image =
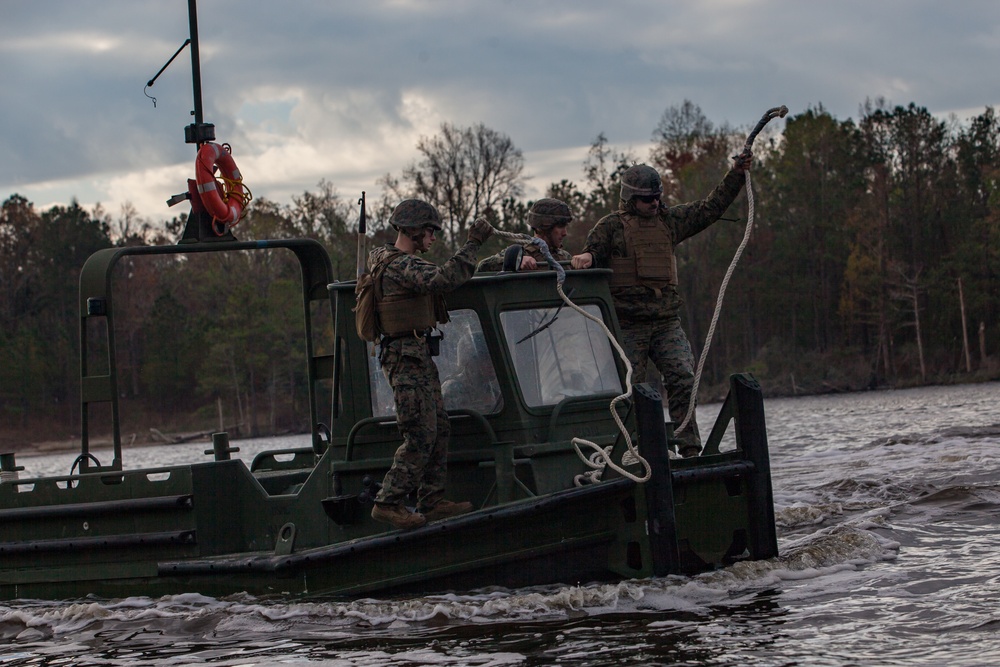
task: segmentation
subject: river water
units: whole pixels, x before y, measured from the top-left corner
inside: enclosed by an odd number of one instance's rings
[[[765,400],[781,556],[701,575],[583,586],[477,591],[428,597],[305,602],[235,596],[219,600],[195,595],[68,602],[20,601],[0,605],[0,665],[179,665],[209,663],[226,666],[308,664],[339,666],[718,665],[926,665],[975,666],[1000,664],[1000,551],[996,532],[1000,500],[1000,383]],[[127,467],[162,464],[167,453],[187,459],[206,443],[129,451]],[[67,472],[73,456],[65,454],[19,459],[28,474]],[[238,442],[246,459],[275,441]],[[698,408],[704,431],[715,418],[719,404]]]

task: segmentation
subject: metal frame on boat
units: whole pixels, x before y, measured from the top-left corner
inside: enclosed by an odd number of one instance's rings
[[[730,394],[699,458],[669,459],[669,433],[658,393],[639,384],[623,418],[653,472],[644,485],[606,469],[599,481],[577,485],[576,479],[589,470],[571,442],[578,435],[612,449],[611,460],[620,460],[626,448],[607,407],[616,391],[601,390],[544,398],[527,390],[514,329],[504,327],[518,311],[551,316],[560,306],[551,271],[477,276],[449,297],[449,307],[485,341],[500,397],[489,409],[453,408],[448,494],[475,503],[474,512],[401,533],[370,519],[372,496],[400,441],[393,416],[378,413],[378,368],[371,363],[371,348],[356,335],[353,320],[354,282],[334,283],[325,249],[311,239],[255,242],[199,241],[170,246],[118,248],[99,251],[85,264],[80,281],[82,447],[65,476],[34,478],[16,474],[13,457],[3,457],[6,472],[0,485],[0,596],[7,598],[154,595],[185,592],[355,596],[363,594],[610,580],[692,573],[777,554],[763,406],[759,387],[750,376],[734,375]],[[115,360],[113,270],[121,257],[260,251],[293,253],[301,267],[304,320],[304,365],[308,378],[312,446],[259,453],[250,464],[230,457],[227,433],[217,433],[211,460],[129,470],[121,437]],[[600,315],[613,333],[618,333],[605,270],[568,271],[566,283],[576,302]],[[111,405],[112,461],[102,466],[92,447],[92,410],[102,403]],[[581,328],[568,309],[557,315],[566,325],[545,330],[552,348],[569,357]],[[333,355],[315,355],[313,313],[333,320]],[[106,373],[93,374],[86,363],[96,355],[88,346],[107,351]],[[320,405],[314,387],[332,385],[329,404]],[[731,448],[718,451],[731,421],[736,439]],[[619,388],[625,372],[618,360],[612,380]]]
[[[467,374],[450,404],[449,495],[474,502],[475,511],[405,532],[388,529],[369,517],[374,495],[400,440],[372,349],[355,333],[355,282],[336,283],[326,249],[309,239],[240,242],[201,209],[194,181],[169,203],[193,200],[187,226],[178,245],[111,248],[96,252],[84,265],[80,280],[81,448],[63,476],[33,477],[16,464],[13,453],[0,456],[0,598],[147,597],[178,593],[331,596],[614,580],[701,572],[739,561],[777,556],[766,432],[760,388],[749,375],[733,375],[729,396],[699,458],[670,459],[670,433],[659,394],[639,384],[620,416],[652,474],[643,484],[608,466],[599,476],[573,443],[578,436],[609,450],[608,459],[641,471],[609,409],[609,401],[621,393],[627,373],[602,334],[571,308],[563,311],[551,271],[476,276],[447,298],[453,319],[440,365],[447,382],[473,367],[462,358],[462,343],[482,356],[485,375]],[[290,252],[299,262],[304,319],[302,367],[308,382],[310,445],[257,454],[249,465],[235,458],[226,431],[214,433],[210,460],[130,469],[122,439],[115,317],[114,268],[125,259],[243,252]],[[567,271],[566,293],[619,336],[605,270]],[[185,141],[201,146],[214,140],[214,125],[203,123],[195,0],[188,0],[191,36],[172,58],[191,43],[195,122],[185,128]],[[110,433],[111,461],[102,465],[93,439]],[[471,398],[487,384],[490,392],[483,403]],[[719,451],[731,424],[735,442]]]

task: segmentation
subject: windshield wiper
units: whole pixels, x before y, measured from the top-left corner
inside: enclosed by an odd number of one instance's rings
[[[542,323],[515,343],[517,345],[535,336],[552,325],[558,317],[561,310],[564,306],[566,302],[564,301],[559,305],[550,319]],[[573,294],[576,288],[571,288],[567,294],[566,292],[566,298],[569,299]]]

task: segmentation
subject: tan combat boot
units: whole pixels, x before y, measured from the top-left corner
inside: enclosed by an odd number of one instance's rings
[[[457,503],[445,500],[440,500],[431,508],[424,511],[422,515],[429,521],[447,518],[467,513],[473,511],[473,505],[469,502],[461,502]]]
[[[425,524],[427,520],[425,516],[417,512],[412,512],[401,504],[393,505],[384,505],[376,503],[373,508],[371,514],[372,518],[378,521],[390,524],[399,529],[403,530],[416,528]]]

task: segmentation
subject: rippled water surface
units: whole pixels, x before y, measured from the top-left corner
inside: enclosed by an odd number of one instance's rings
[[[344,666],[465,665],[968,665],[1000,665],[1000,550],[996,549],[1000,478],[1000,383],[985,384],[765,401],[781,555],[770,561],[746,563],[699,576],[630,581],[619,584],[484,591],[414,598],[295,602],[239,596],[219,600],[195,595],[59,603],[28,601],[0,604],[0,665],[262,665],[303,663]],[[129,467],[164,463],[167,455],[187,462],[205,443],[129,451]],[[68,472],[71,454],[18,459],[30,474]],[[244,459],[275,441],[239,442]],[[718,404],[698,408],[703,430],[714,418]]]

